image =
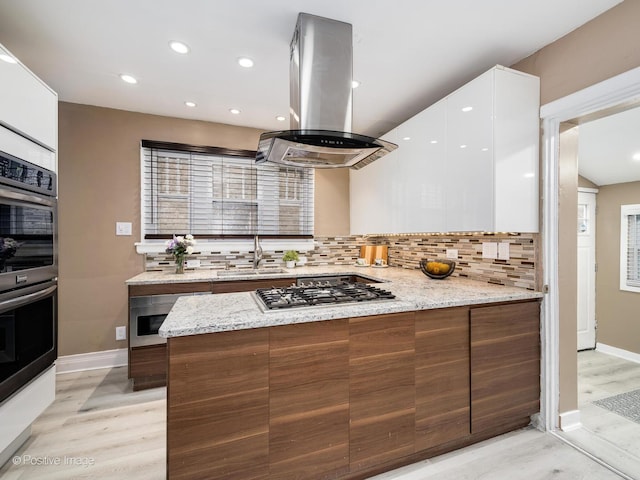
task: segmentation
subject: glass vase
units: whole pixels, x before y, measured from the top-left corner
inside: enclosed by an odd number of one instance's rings
[[[175,255],[175,267],[176,265],[175,273],[178,274],[183,274],[184,272],[185,260],[185,256],[183,255]]]

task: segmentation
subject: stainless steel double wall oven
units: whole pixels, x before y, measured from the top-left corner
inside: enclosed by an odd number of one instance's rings
[[[57,223],[56,176],[53,172],[1,151],[0,145],[0,403],[53,364],[57,356]]]

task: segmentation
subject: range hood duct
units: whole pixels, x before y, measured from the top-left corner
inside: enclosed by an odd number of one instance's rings
[[[349,167],[359,169],[397,148],[395,144],[368,136],[351,133],[352,121],[352,28],[350,24],[300,12],[291,43],[290,60],[290,130],[263,133],[260,138],[256,158],[257,163],[268,161],[285,165],[321,168]]]

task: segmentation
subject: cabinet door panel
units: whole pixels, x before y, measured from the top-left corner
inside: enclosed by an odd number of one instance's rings
[[[400,189],[398,179],[394,179],[394,175],[398,174],[397,165],[399,148],[359,170],[350,170],[349,174],[350,180],[350,226],[351,234],[381,233],[392,232],[395,224],[394,216],[397,212],[393,206],[398,200]],[[397,128],[381,138],[397,144]]]
[[[350,447],[350,462],[352,471],[414,453],[415,421],[415,342],[414,313],[407,313],[350,319],[350,406],[351,410]]]
[[[525,418],[539,411],[540,383],[540,358],[539,303],[534,302],[521,303],[471,309],[471,391],[472,413],[472,434]]]
[[[2,78],[2,87],[0,91],[0,110],[2,114],[2,121],[12,129],[55,151],[57,147],[57,95],[20,63],[12,64],[5,62],[0,62],[0,78]]]
[[[393,174],[401,186],[400,193],[402,201],[394,216],[399,222],[398,228],[392,231],[400,233],[425,232],[443,232],[446,228],[445,194],[448,184],[445,170],[446,160],[446,101],[441,101],[408,120],[397,128],[399,143],[397,169]]]
[[[447,160],[446,169],[450,187],[447,191],[447,231],[492,231],[493,221],[493,70],[473,80],[446,98],[447,112]]]
[[[495,231],[538,232],[539,216],[538,212],[539,196],[538,192],[539,182],[539,144],[538,140],[540,127],[539,108],[539,79],[533,76],[500,69],[495,69],[495,121],[494,125],[495,151]]]
[[[269,360],[268,347],[268,328],[170,338],[168,342],[169,362],[167,441],[168,479],[222,478],[264,479],[268,476],[269,456],[268,408],[269,404],[268,377]]]
[[[349,329],[348,320],[340,320],[290,325],[270,328],[270,382],[269,421],[270,471],[271,478],[286,479],[330,479],[349,471],[349,350],[348,341]]]
[[[470,434],[470,394],[469,359],[469,309],[465,307],[416,312],[416,451],[427,449],[466,436]]]

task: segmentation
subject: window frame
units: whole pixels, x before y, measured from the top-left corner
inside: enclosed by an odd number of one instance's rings
[[[232,149],[208,146],[190,145],[171,142],[148,140],[142,140],[140,146],[140,242],[135,243],[137,253],[159,253],[164,252],[166,240],[172,237],[168,234],[145,233],[145,189],[144,153],[147,148],[172,151],[190,154],[199,154],[243,158],[251,158],[255,157],[256,152],[252,150]],[[198,250],[203,253],[253,250],[253,242],[254,234],[206,234],[196,235],[198,242]],[[270,250],[290,250],[307,251],[314,248],[314,234],[289,235],[285,234],[259,234],[263,248]],[[313,215],[313,198],[311,210]]]
[[[627,278],[628,272],[628,264],[629,260],[628,255],[628,217],[633,216],[640,215],[640,204],[631,204],[627,205],[621,205],[620,238],[620,291],[626,291],[640,293],[640,283],[637,285],[630,285]],[[640,239],[637,240],[639,250],[640,248]],[[640,281],[640,273],[639,275],[639,283]]]

